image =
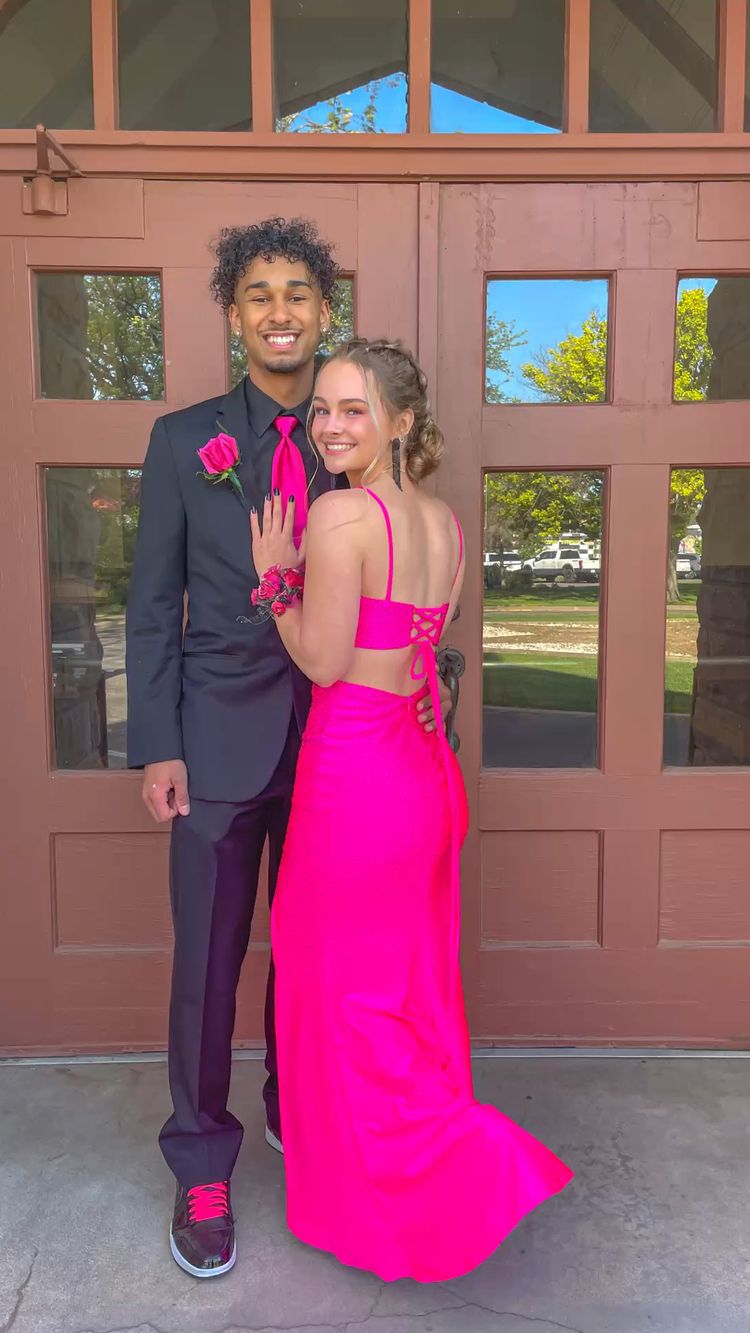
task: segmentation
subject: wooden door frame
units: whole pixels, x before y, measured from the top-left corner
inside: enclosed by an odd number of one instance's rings
[[[195,132],[129,131],[118,129],[117,0],[91,0],[94,130],[61,130],[49,127],[87,175],[177,176],[214,179],[478,181],[509,180],[614,180],[743,178],[750,174],[750,133],[745,132],[745,62],[748,0],[717,0],[717,131],[698,134],[604,134],[588,132],[590,0],[565,0],[563,129],[561,133],[504,135],[434,134],[430,132],[431,0],[408,0],[409,123],[405,134],[302,134],[274,132],[272,0],[249,0],[253,129],[243,132]],[[0,174],[31,175],[34,170],[34,130],[0,129]]]
[[[71,215],[61,219],[21,218],[27,235],[0,238],[0,293],[5,299],[8,354],[0,366],[6,425],[3,470],[7,517],[0,532],[9,593],[4,609],[4,626],[11,648],[1,706],[6,754],[14,756],[4,792],[5,929],[0,936],[0,976],[5,999],[0,1004],[0,1047],[8,1054],[41,1054],[64,1050],[163,1049],[164,1041],[138,1036],[149,1027],[148,1011],[164,1007],[169,940],[159,940],[134,1000],[132,996],[132,951],[104,943],[92,961],[93,990],[102,1011],[141,1006],[129,1037],[83,1040],[87,994],[71,1002],[78,947],[60,939],[53,892],[57,837],[109,835],[151,841],[161,857],[166,847],[165,832],[154,827],[141,803],[139,773],[56,770],[50,752],[51,720],[49,611],[43,493],[45,466],[140,467],[155,418],[228,389],[225,321],[208,295],[209,239],[222,226],[280,209],[290,215],[298,210],[295,186],[186,181],[120,181],[117,235],[95,234],[117,223],[107,212],[107,181],[70,181]],[[165,323],[165,398],[157,402],[42,399],[35,381],[33,274],[38,270],[160,272]],[[310,187],[307,212],[321,217],[345,270],[356,273],[356,304],[362,333],[416,338],[418,287],[418,186],[412,182]],[[239,998],[237,1043],[258,1046],[266,966],[246,968]],[[259,911],[251,947],[267,952],[267,912]],[[188,232],[173,235],[173,219],[183,212],[194,220]],[[167,902],[166,873],[161,871],[153,889]],[[201,312],[201,337],[195,337],[195,310]]]
[[[598,936],[594,947],[570,948],[563,964],[569,1009],[583,1002],[583,988],[605,995],[608,949],[626,996],[639,966],[657,1002],[658,899],[660,831],[750,829],[748,771],[737,768],[684,770],[663,768],[665,585],[653,572],[667,567],[670,468],[750,465],[747,437],[748,402],[673,403],[671,355],[654,371],[646,358],[633,356],[633,332],[644,309],[649,311],[649,337],[673,349],[677,274],[750,271],[750,224],[745,225],[745,240],[710,240],[701,263],[701,237],[680,235],[673,265],[650,268],[640,224],[643,264],[617,265],[612,219],[621,215],[616,186],[592,186],[610,194],[609,236],[601,240],[596,226],[585,230],[590,255],[599,246],[598,257],[575,266],[574,245],[550,240],[559,264],[501,247],[493,220],[513,214],[512,194],[568,188],[515,182],[469,188],[450,184],[442,188],[439,293],[438,414],[450,445],[437,487],[457,509],[466,533],[467,567],[460,618],[450,635],[468,659],[463,689],[462,762],[470,799],[471,823],[463,860],[464,902],[463,958],[472,1033],[490,1044],[607,1044],[606,1022],[602,1031],[513,1029],[503,1025],[498,974],[499,958],[505,971],[504,985],[525,1004],[543,979],[546,946],[497,952],[483,946],[481,917],[482,838],[495,833],[569,831],[600,834]],[[485,769],[482,762],[482,660],[476,649],[482,635],[483,474],[489,471],[567,470],[572,468],[606,470],[607,478],[600,642],[605,644],[599,703],[600,752],[597,768]],[[627,343],[611,324],[611,389],[607,403],[582,405],[484,403],[484,306],[487,277],[566,276],[572,269],[582,276],[611,275],[617,287],[617,315],[631,330]],[[694,949],[661,948],[659,960],[674,994],[692,966],[697,993],[713,978],[723,995],[733,1035],[702,1036],[664,1039],[666,1044],[744,1046],[747,1023],[742,1021],[744,950],[698,941]],[[699,213],[700,183],[633,187],[652,196],[658,213],[660,192],[694,197],[691,223]],[[661,1044],[643,1015],[640,1031],[616,1044]],[[625,516],[639,533],[635,575],[626,578],[632,537]],[[561,412],[569,428],[563,456],[554,426]],[[570,193],[583,200],[587,187],[570,185]],[[684,199],[666,200],[665,210],[681,208]],[[733,195],[735,184],[707,186]],[[459,330],[453,315],[467,312]]]

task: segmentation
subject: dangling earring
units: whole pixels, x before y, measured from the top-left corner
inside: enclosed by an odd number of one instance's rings
[[[403,436],[392,440],[392,473],[394,482],[400,491],[402,489],[401,480],[401,449],[406,440]]]

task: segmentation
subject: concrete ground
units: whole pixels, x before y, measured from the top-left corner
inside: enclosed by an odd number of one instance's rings
[[[573,1186],[529,1217],[481,1269],[455,1282],[423,1286],[407,1281],[389,1285],[297,1243],[285,1229],[283,1160],[262,1142],[261,1062],[236,1062],[232,1104],[246,1119],[247,1132],[233,1187],[239,1250],[238,1266],[224,1278],[199,1282],[178,1269],[168,1254],[167,1230],[174,1189],[155,1142],[167,1106],[163,1063],[0,1067],[0,1333],[279,1333],[517,1333],[748,1333],[750,1326],[750,1059],[500,1059],[476,1060],[477,1095],[495,1103],[558,1151],[578,1172]]]

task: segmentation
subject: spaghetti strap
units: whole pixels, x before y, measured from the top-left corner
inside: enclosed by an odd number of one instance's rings
[[[394,569],[394,553],[392,529],[390,519],[386,505],[380,497],[373,491],[366,487],[364,488],[366,493],[376,500],[382,511],[386,527],[388,541],[389,559],[389,567],[387,588],[385,598],[386,601],[390,601],[392,596],[392,592]]]
[[[459,541],[459,552],[458,561],[451,588],[452,592],[459,574],[464,551],[464,541],[462,528],[458,518],[455,513],[451,510],[458,531]]]

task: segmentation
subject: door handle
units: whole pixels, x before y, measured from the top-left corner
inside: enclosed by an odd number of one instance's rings
[[[455,718],[458,705],[460,688],[459,683],[460,677],[464,674],[466,665],[464,654],[455,648],[447,647],[438,651],[437,656],[438,669],[442,680],[448,687],[451,697],[451,706],[445,722],[446,737],[454,753],[458,753],[460,746],[460,738],[455,730]]]

